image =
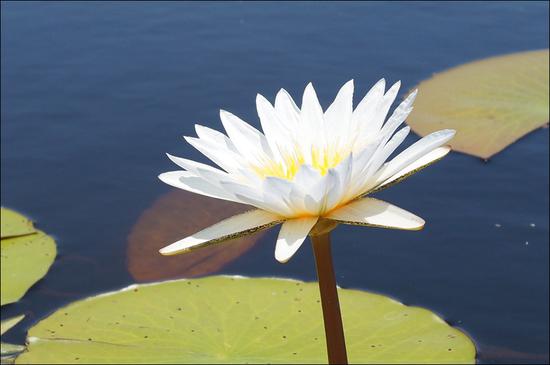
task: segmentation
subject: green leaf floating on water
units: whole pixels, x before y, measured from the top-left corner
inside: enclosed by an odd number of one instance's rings
[[[2,239],[8,237],[20,236],[34,233],[36,231],[32,223],[29,219],[18,213],[12,210],[2,207],[0,209],[0,235]]]
[[[0,341],[0,353],[3,357],[2,358],[2,363],[4,363],[4,356],[12,354],[23,351],[25,348],[25,346],[6,343]],[[18,323],[25,317],[23,314],[19,316],[15,317],[0,322],[0,335],[2,335]],[[5,360],[11,360],[10,358]]]
[[[28,350],[16,359],[17,364],[36,363],[327,363],[324,332],[317,284],[281,279],[213,276],[208,278],[170,281],[152,284],[134,285],[117,292],[108,293],[78,301],[60,309],[29,330],[28,337]],[[387,297],[362,291],[339,289],[347,341],[349,358],[352,363],[475,363],[475,348],[471,340],[462,332],[450,326],[435,314],[425,309],[406,306]]]
[[[54,240],[43,232],[32,228],[34,233],[19,235],[1,239],[0,244],[1,283],[0,296],[1,305],[12,303],[18,301],[27,291],[32,285],[45,275],[55,258],[56,254],[56,246]],[[14,213],[6,209],[2,208],[2,229],[4,229],[4,216],[15,217]],[[9,232],[22,232],[20,227],[15,230]],[[23,222],[20,218],[16,222]]]
[[[487,159],[528,133],[548,123],[549,119],[549,50],[523,52],[488,58],[459,66],[438,74],[418,85],[419,92],[414,104],[414,110],[406,121],[416,133],[423,136],[440,129],[449,128],[457,130],[457,135],[449,142],[454,150]]]

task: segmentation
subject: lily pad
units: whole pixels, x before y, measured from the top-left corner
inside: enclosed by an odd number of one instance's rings
[[[17,364],[38,363],[327,363],[322,315],[317,284],[291,280],[213,276],[199,279],[170,281],[152,284],[133,285],[120,291],[108,293],[78,301],[60,309],[30,329],[27,340],[29,349],[17,358]],[[339,289],[350,363],[475,363],[475,346],[463,332],[450,326],[435,314],[423,308],[406,306],[388,297],[357,290]]]
[[[12,210],[2,207],[0,209],[0,234],[1,238],[20,236],[34,233],[36,231],[32,223],[29,219],[18,213]]]
[[[25,348],[25,346],[12,344],[8,343],[0,342],[0,354],[2,355],[2,359],[4,362],[4,356],[14,354],[23,351]],[[2,335],[18,323],[26,316],[21,315],[16,317],[14,317],[0,322],[0,334]]]
[[[207,275],[216,272],[248,251],[261,237],[263,233],[238,238],[219,245],[215,245],[182,255],[167,257],[159,254],[158,250],[167,245],[197,232],[206,227],[235,214],[242,213],[251,208],[244,205],[211,198],[180,190],[174,190],[162,196],[143,212],[134,226],[128,238],[127,259],[128,269],[134,279],[140,282],[182,277],[188,278]]]
[[[459,66],[438,74],[418,85],[419,92],[415,102],[414,110],[409,117],[407,122],[416,133],[423,136],[437,130],[448,128],[457,130],[457,135],[449,142],[454,150],[487,159],[528,133],[547,124],[549,120],[549,50],[545,49],[488,58]]]
[[[1,305],[12,303],[18,301],[34,283],[44,276],[55,259],[56,253],[56,246],[54,241],[51,237],[40,231],[27,235],[9,238],[2,238],[0,252],[1,274],[1,284],[0,297]]]

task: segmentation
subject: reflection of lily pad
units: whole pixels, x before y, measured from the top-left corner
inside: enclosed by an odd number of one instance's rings
[[[23,236],[8,238],[2,238],[1,243],[0,257],[1,263],[1,288],[0,293],[1,305],[12,303],[20,299],[33,284],[45,275],[55,258],[56,254],[56,246],[54,241],[51,237],[38,230],[36,233]]]
[[[18,364],[35,363],[327,363],[323,325],[317,284],[277,279],[254,279],[215,276],[200,279],[182,280],[145,285],[134,285],[120,291],[81,300],[59,310],[33,327],[28,334],[28,350],[17,359]],[[384,296],[355,290],[339,289],[350,361],[357,363],[475,363],[475,346],[464,333],[451,327],[430,311],[415,307],[409,307]]]
[[[0,354],[3,356],[2,361],[4,361],[4,356],[9,355],[23,351],[25,348],[25,346],[12,344],[8,343],[0,342]],[[0,326],[0,335],[2,335],[18,323],[26,316],[21,315],[16,317],[1,321]]]
[[[179,277],[194,277],[208,274],[218,271],[225,265],[234,260],[250,249],[257,241],[261,237],[261,233],[228,241],[224,244],[216,245],[182,255],[168,257],[160,255],[158,250],[167,245],[181,239],[234,214],[241,213],[251,208],[244,205],[211,198],[179,190],[174,190],[159,198],[151,207],[145,210],[133,228],[128,239],[128,269],[136,281],[149,281]]]
[[[31,221],[22,215],[16,212],[6,208],[2,207],[0,209],[0,234],[1,238],[20,236],[30,234],[36,232]]]
[[[523,52],[485,59],[456,67],[441,73],[423,82],[418,86],[419,92],[414,109],[408,119],[408,123],[415,132],[424,136],[434,131],[447,128],[456,129],[458,134],[449,142],[454,150],[481,157],[487,159],[526,134],[548,123],[549,117],[549,50]]]

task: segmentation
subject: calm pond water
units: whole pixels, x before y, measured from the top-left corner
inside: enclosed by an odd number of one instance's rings
[[[357,95],[363,95],[377,79],[402,80],[404,92],[435,72],[473,60],[494,55],[548,47],[548,2],[460,3],[211,3],[99,3],[42,3],[2,2],[1,141],[1,203],[31,216],[41,229],[56,236],[60,253],[49,273],[18,303],[2,308],[2,318],[25,312],[29,316],[7,340],[24,341],[24,329],[66,303],[96,293],[119,288],[134,281],[126,268],[127,235],[142,212],[171,188],[157,180],[158,173],[175,169],[164,152],[207,161],[180,137],[193,134],[196,121],[219,129],[218,109],[223,107],[258,126],[254,100],[257,91],[271,99],[282,86],[299,98],[307,82],[313,81],[325,108],[343,83],[354,77]],[[380,193],[379,197],[420,214],[428,223],[422,232],[402,232],[346,226],[335,230],[333,250],[339,285],[385,293],[405,303],[427,307],[469,333],[479,345],[481,363],[517,362],[540,363],[548,362],[549,318],[549,224],[549,129],[539,129],[485,163],[476,158],[456,153],[404,183]],[[278,264],[272,256],[277,230],[271,230],[248,252],[219,273],[288,277],[315,281],[314,261],[308,244],[286,265]],[[419,138],[411,134],[408,144]]]

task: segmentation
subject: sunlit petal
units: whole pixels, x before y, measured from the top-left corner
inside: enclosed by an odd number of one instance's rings
[[[296,252],[302,244],[317,221],[319,217],[307,217],[305,218],[298,218],[285,221],[282,226],[276,243],[275,256],[276,260],[282,263],[286,263]]]
[[[352,202],[327,214],[325,218],[337,221],[346,224],[371,226],[396,229],[409,230],[417,230],[422,229],[425,223],[423,219],[407,211],[386,202],[372,198],[363,198]]]
[[[404,168],[386,180],[376,187],[371,191],[369,193],[377,192],[393,185],[403,180],[425,168],[441,159],[449,153],[451,149],[449,146],[443,146],[436,149],[428,153]]]
[[[194,234],[161,249],[159,252],[164,255],[173,255],[201,247],[251,234],[256,232],[273,226],[285,220],[281,217],[261,210],[252,210],[226,219]]]

